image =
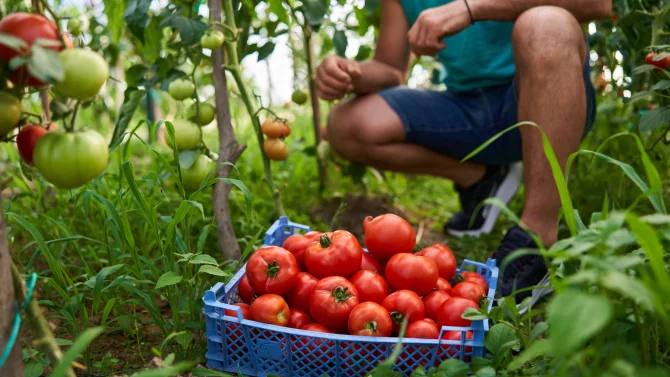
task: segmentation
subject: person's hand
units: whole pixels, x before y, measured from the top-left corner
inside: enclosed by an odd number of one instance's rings
[[[446,46],[442,39],[447,36],[454,35],[461,31],[470,25],[471,21],[467,6],[464,1],[454,1],[445,5],[422,11],[416,21],[410,29],[408,35],[411,51],[418,56],[426,55],[431,56],[435,56],[437,52],[445,48]]]
[[[327,56],[322,62],[317,69],[316,75],[317,93],[320,98],[330,101],[340,99],[353,91],[353,85],[352,80],[360,76],[360,68],[357,62],[349,61],[341,57],[335,56]]]

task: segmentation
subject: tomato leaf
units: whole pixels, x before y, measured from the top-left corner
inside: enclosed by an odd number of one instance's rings
[[[495,369],[489,366],[478,370],[475,374],[476,377],[495,377],[496,373]]]
[[[639,126],[641,131],[645,132],[654,130],[660,126],[664,125],[670,122],[670,106],[665,106],[661,107],[658,107],[647,112],[641,117]]]
[[[29,46],[21,39],[5,33],[0,33],[0,44],[8,47],[16,51],[21,51]]]
[[[62,81],[64,77],[64,73],[62,65],[55,51],[34,46],[31,49],[32,53],[28,61],[28,70],[32,76],[44,82],[58,82]]]
[[[317,28],[321,25],[328,10],[328,6],[329,4],[327,0],[305,0],[303,4],[304,10],[304,14],[307,20],[311,26]]]
[[[112,37],[114,44],[117,44],[120,40],[122,31],[125,26],[124,17],[125,2],[122,0],[103,0],[104,8],[104,13],[107,18],[107,25]]]
[[[151,0],[129,0],[124,13],[124,19],[130,32],[143,43],[145,42],[144,33],[145,28],[148,26],[150,19],[148,16],[148,12],[151,4]]]
[[[230,276],[230,273],[225,272],[218,267],[210,265],[202,265],[198,271],[198,274],[205,273],[211,275],[217,276],[224,277]]]
[[[508,367],[508,370],[513,370],[517,369],[521,367],[526,363],[542,355],[547,355],[552,353],[552,342],[545,340],[538,340],[538,341],[531,343],[531,345],[511,362]]]
[[[662,80],[658,82],[651,88],[654,90],[659,91],[663,90],[668,89],[670,88],[670,80]]]
[[[371,13],[378,9],[381,3],[381,0],[365,0],[364,8],[367,13]]]
[[[260,61],[259,62],[264,60],[273,52],[276,45],[274,42],[268,41],[262,46],[258,48],[258,54],[257,61]]]
[[[276,15],[279,20],[280,21],[286,24],[288,24],[288,18],[286,9],[284,8],[282,4],[282,0],[269,0],[268,2],[270,11]]]
[[[557,295],[547,308],[550,330],[550,339],[553,351],[557,356],[569,355],[606,327],[612,318],[613,314],[612,302],[601,296],[587,294],[575,289],[569,289]]]
[[[163,30],[159,27],[160,21],[157,17],[152,17],[149,23],[147,28],[145,28],[144,33],[145,42],[142,45],[142,54],[149,62],[154,63],[160,56],[160,52],[162,48]]]
[[[488,315],[485,313],[480,312],[480,311],[473,308],[467,308],[461,317],[465,319],[474,320],[480,320],[487,319]]]
[[[215,266],[218,266],[218,262],[211,256],[206,254],[199,254],[190,259],[189,262],[191,264],[207,264]]]
[[[179,15],[172,15],[162,21],[158,26],[162,28],[168,26],[174,27],[179,30],[182,46],[190,46],[199,42],[201,37],[206,31],[208,27],[205,23],[201,22],[199,17],[196,19],[192,19]]]
[[[27,377],[37,377],[41,376],[44,370],[44,366],[39,362],[36,360],[27,360],[24,365],[24,376]]]
[[[156,284],[155,289],[159,289],[167,286],[174,285],[182,281],[182,276],[173,271],[169,271],[165,273],[158,279],[158,280]]]
[[[191,167],[199,155],[200,154],[198,150],[184,150],[179,153],[179,163],[181,168],[183,169],[187,169]]]
[[[338,56],[344,57],[347,49],[348,41],[345,32],[342,30],[337,30],[334,32],[333,41],[336,52]]]
[[[637,75],[642,74],[653,71],[659,68],[655,67],[657,66],[646,64],[642,65],[634,68],[632,72],[633,75]]]
[[[443,372],[445,377],[467,377],[468,373],[470,369],[468,365],[462,361],[458,359],[447,359],[440,364],[438,368],[438,372]]]
[[[113,136],[109,146],[112,146],[121,140],[140,102],[146,93],[144,90],[140,90],[136,88],[127,88],[124,93],[124,101],[118,113],[118,116],[116,120]]]
[[[62,45],[60,41],[59,40],[55,40],[39,38],[37,39],[36,39],[32,46],[34,47],[36,46],[45,48],[52,47],[61,47]]]
[[[516,335],[514,330],[508,326],[500,323],[495,325],[491,328],[484,341],[485,346],[492,354],[497,355],[504,344],[517,339]]]
[[[530,342],[532,342],[539,338],[539,336],[540,336],[546,332],[548,328],[548,324],[545,322],[537,322],[531,331],[529,339]]]

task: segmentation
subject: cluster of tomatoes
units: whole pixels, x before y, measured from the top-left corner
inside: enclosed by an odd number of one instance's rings
[[[291,132],[291,130],[284,120],[267,118],[262,124],[261,127],[263,133],[266,137],[264,144],[264,152],[268,157],[269,159],[277,161],[283,161],[289,156],[289,149],[283,139],[289,136]]]
[[[73,130],[75,110],[70,127],[63,132],[54,123],[32,124],[28,121],[29,114],[23,112],[20,97],[29,88],[41,88],[53,84],[52,89],[64,102],[78,101],[85,102],[96,96],[109,76],[109,68],[102,56],[90,50],[73,47],[70,37],[66,34],[59,35],[57,25],[41,15],[20,12],[8,15],[0,21],[0,32],[13,43],[0,44],[0,59],[3,69],[3,81],[0,93],[0,139],[9,140],[15,128],[20,128],[16,138],[19,153],[27,164],[33,164],[47,181],[61,188],[74,188],[86,184],[103,172],[108,162],[108,152],[107,143],[101,135],[93,130]],[[54,50],[62,67],[62,78],[44,77],[35,70],[35,66],[53,65],[45,51]],[[73,36],[81,34],[81,21],[74,20],[68,23],[68,28]]]
[[[472,321],[461,318],[467,308],[477,309],[488,291],[487,279],[474,272],[463,272],[457,275],[457,263],[453,253],[446,245],[437,244],[415,251],[415,232],[405,220],[393,214],[386,214],[373,218],[369,217],[364,220],[366,253],[352,234],[344,230],[324,233],[314,232],[288,237],[282,247],[270,246],[257,250],[248,261],[245,275],[238,286],[238,295],[243,302],[237,304],[244,318],[270,324],[318,332],[383,337],[398,333],[404,320],[409,321],[405,337],[438,339],[441,326],[469,327]],[[461,340],[461,331],[445,331],[442,339]],[[468,331],[465,337],[472,340],[473,333]],[[232,310],[227,310],[226,315],[237,316]]]

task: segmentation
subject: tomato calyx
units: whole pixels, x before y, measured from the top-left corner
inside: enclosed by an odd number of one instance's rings
[[[352,298],[352,293],[347,291],[350,289],[347,287],[336,286],[332,288],[331,293],[334,298],[336,304],[343,302],[346,302],[351,296]]]
[[[372,321],[370,322],[365,323],[364,328],[374,333],[377,333],[378,331],[377,321]]]
[[[277,276],[280,270],[280,266],[278,265],[276,261],[272,261],[274,262],[269,263],[267,267],[267,276],[273,278]]]
[[[403,320],[404,320],[404,316],[401,312],[397,311],[392,311],[394,312],[390,312],[389,314],[391,318],[394,323],[399,325],[402,324]]]
[[[422,245],[416,244],[412,252],[414,254],[418,253],[419,252],[424,249],[424,246]]]
[[[327,248],[331,246],[332,242],[331,238],[328,235],[324,234],[320,236],[320,244],[321,248]]]
[[[457,274],[451,279],[450,283],[452,286],[452,287],[460,283],[465,281],[465,279],[463,275],[461,274]]]

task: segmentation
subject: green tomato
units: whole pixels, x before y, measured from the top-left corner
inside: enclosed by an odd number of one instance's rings
[[[222,46],[224,42],[224,34],[220,31],[208,31],[202,36],[200,41],[202,47],[206,49],[213,50],[218,48]]]
[[[44,134],[36,144],[33,154],[33,162],[40,174],[49,182],[60,188],[72,189],[86,184],[101,174],[106,168],[109,156],[107,143],[103,137],[97,132],[90,130],[75,132],[65,132],[58,130]]]
[[[198,189],[207,175],[215,168],[216,164],[208,157],[204,155],[199,155],[189,169],[182,169],[182,181],[186,189],[193,191]],[[210,177],[216,176],[213,173]]]
[[[82,32],[82,23],[80,19],[76,18],[73,18],[68,20],[67,25],[67,29],[72,35],[76,37],[80,35]]]
[[[297,90],[293,92],[292,97],[291,97],[293,102],[299,105],[306,103],[307,99],[307,95],[304,91],[298,90]]]
[[[178,119],[171,122],[174,128],[177,148],[178,151],[189,150],[197,148],[200,143],[201,135],[200,127],[192,122],[186,120]],[[173,149],[173,141],[166,129],[165,134],[165,142]]]
[[[95,52],[83,49],[67,49],[59,53],[58,57],[63,66],[64,72],[64,79],[53,87],[56,92],[64,96],[78,100],[87,100],[92,98],[97,95],[109,76],[109,68],[107,63],[102,56]]]
[[[5,92],[0,92],[0,137],[4,136],[17,126],[22,114],[21,103],[17,97]]]
[[[335,152],[332,148],[328,141],[323,140],[318,144],[317,149],[317,154],[322,161],[335,160],[337,156]]]
[[[201,126],[205,126],[213,121],[216,115],[216,110],[214,106],[208,103],[201,103],[199,106],[199,111],[196,110],[196,103],[190,106],[187,112],[188,118],[190,120]],[[196,117],[196,112],[198,113],[197,120]]]
[[[168,90],[168,94],[176,100],[180,101],[192,97],[195,91],[195,85],[191,81],[184,79],[176,79],[169,84]]]

